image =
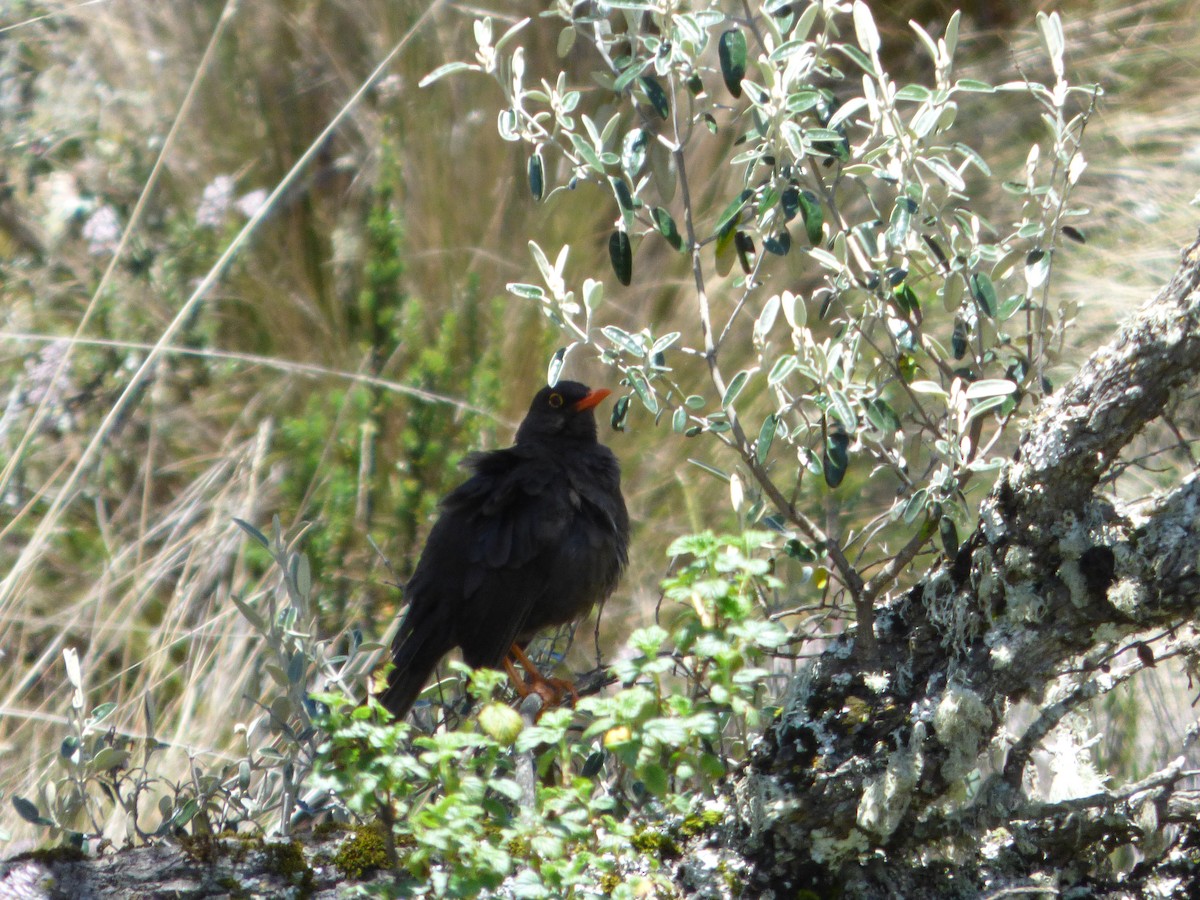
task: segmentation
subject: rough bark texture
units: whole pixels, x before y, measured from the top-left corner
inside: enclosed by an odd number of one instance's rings
[[[1147,504],[1125,505],[1104,492],[1122,451],[1200,371],[1200,240],[1187,248],[1173,280],[1036,412],[982,509],[979,525],[957,554],[877,613],[873,671],[859,665],[852,633],[818,660],[796,686],[781,723],[765,738],[737,789],[738,824],[726,845],[754,865],[748,894],[844,891],[849,896],[971,896],[1035,885],[1135,895],[1148,878],[1183,877],[1179,891],[1200,890],[1190,859],[1200,859],[1194,826],[1198,795],[1181,789],[1182,759],[1144,783],[1055,804],[1033,803],[1022,789],[1030,754],[1066,713],[1154,660],[1148,649],[1131,671],[1110,671],[1104,655],[1151,630],[1174,630],[1174,649],[1185,654],[1200,593],[1200,480],[1195,473]],[[1126,884],[1105,881],[1107,853],[1127,843],[1148,856]],[[1038,714],[1024,736],[1010,746],[998,742],[1010,705],[1023,699],[1037,704]],[[968,801],[963,781],[989,749],[1002,760]],[[1163,832],[1167,823],[1185,823],[1185,828]]]

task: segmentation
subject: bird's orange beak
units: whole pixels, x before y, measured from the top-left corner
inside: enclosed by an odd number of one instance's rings
[[[594,389],[573,405],[572,409],[576,412],[581,412],[595,407],[612,393],[610,389]]]

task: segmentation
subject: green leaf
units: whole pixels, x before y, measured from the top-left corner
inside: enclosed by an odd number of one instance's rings
[[[1035,249],[1029,253],[1026,259],[1024,272],[1027,284],[1031,292],[1044,284],[1049,275],[1051,258],[1051,254],[1041,249]]]
[[[672,418],[672,428],[677,433],[682,433],[686,430],[688,418],[686,408],[681,406],[675,409]]]
[[[970,275],[969,284],[971,293],[983,313],[989,317],[993,316],[997,307],[997,298],[994,286],[990,277],[986,273],[978,272]]]
[[[843,428],[851,432],[857,430],[858,420],[856,415],[844,392],[833,388],[830,392],[831,404],[837,419]]]
[[[730,481],[730,476],[721,470],[699,460],[689,458],[688,462],[726,482]]]
[[[595,171],[602,174],[605,172],[605,166],[597,152],[588,139],[578,133],[572,133],[570,136],[576,151],[586,164]]]
[[[659,407],[656,396],[642,372],[635,368],[631,368],[628,373],[630,382],[639,399],[652,415],[658,415]]]
[[[777,423],[776,415],[772,413],[766,417],[761,427],[755,447],[757,461],[760,466],[765,464],[776,433]]]
[[[718,55],[724,83],[731,94],[736,98],[740,98],[742,94],[741,84],[746,74],[747,52],[747,44],[745,36],[739,29],[731,29],[721,35],[718,46]]]
[[[807,236],[812,246],[817,246],[822,242],[823,230],[823,212],[819,201],[815,194],[807,190],[800,192],[798,198],[800,210],[805,226]]]
[[[632,277],[632,251],[630,241],[626,232],[618,230],[612,233],[609,240],[609,252],[611,264],[618,279],[624,286],[630,286]]]
[[[647,158],[647,148],[650,138],[649,132],[636,127],[626,134],[622,142],[621,155],[621,165],[625,172],[631,179],[635,178],[644,166]]]
[[[35,804],[25,798],[18,796],[12,796],[12,802],[14,807],[19,815],[28,822],[38,825],[53,825],[51,821],[41,816],[40,812]]]
[[[909,232],[913,215],[919,210],[915,201],[906,196],[902,196],[897,199],[891,215],[887,237],[889,245],[894,248],[902,247]]]
[[[985,379],[974,382],[967,387],[965,395],[968,400],[975,400],[997,396],[1006,396],[1013,393],[1017,390],[1017,384],[1007,379]]]
[[[952,349],[953,355],[956,360],[961,360],[965,355],[968,344],[968,340],[967,327],[965,321],[960,317],[956,317],[952,337]]]
[[[752,198],[753,194],[751,190],[747,189],[742,191],[736,199],[730,202],[722,212],[718,220],[715,230],[718,233],[724,233],[727,229],[735,220],[748,201]]]
[[[908,284],[902,284],[893,289],[893,295],[898,305],[904,313],[913,314],[919,311],[920,306],[918,297]]]
[[[786,354],[777,358],[768,376],[768,385],[775,386],[781,382],[798,367],[799,362],[796,356],[792,354]]]
[[[543,199],[545,186],[544,177],[544,165],[540,153],[536,152],[529,157],[527,168],[527,176],[531,194],[534,200],[539,202]]]
[[[939,533],[944,550],[948,559],[954,561],[957,556],[959,544],[957,529],[954,521],[951,517],[943,515],[939,522]]]
[[[627,395],[619,398],[614,405],[610,421],[611,427],[617,431],[624,431],[624,428],[630,402],[630,397]]]
[[[254,526],[239,518],[233,516],[233,522],[246,533],[265,548],[270,549],[270,542],[264,534]]]
[[[576,345],[572,344],[570,348],[565,347],[557,349],[554,354],[548,367],[547,376],[547,384],[553,387],[559,380],[566,356],[570,349]]]
[[[869,8],[866,3],[861,0],[856,0],[853,7],[853,19],[858,46],[869,55],[875,55],[880,50],[880,37]]]
[[[955,84],[954,89],[965,92],[990,93],[994,93],[996,89],[992,84],[983,81],[972,79],[959,79]]]
[[[450,74],[461,71],[474,70],[479,70],[478,66],[459,61],[444,64],[436,68],[421,79],[418,83],[418,88],[423,88]]]
[[[670,111],[669,101],[666,92],[656,79],[651,76],[642,76],[639,80],[651,105],[662,119],[667,119]]]
[[[922,102],[928,99],[932,96],[932,92],[927,88],[923,86],[914,84],[909,84],[898,90],[895,96],[895,101],[905,101]]]
[[[877,398],[866,403],[867,418],[875,429],[887,435],[892,435],[901,430],[901,424],[897,414],[883,398]]]
[[[645,787],[652,794],[659,797],[665,796],[668,790],[668,777],[665,769],[657,763],[648,763],[638,767],[637,773]]]
[[[544,301],[546,297],[545,290],[539,286],[525,283],[510,283],[505,286],[507,291],[519,297],[540,301]]]
[[[612,342],[618,348],[640,358],[645,356],[645,348],[632,335],[617,326],[607,325],[601,329],[602,334]]]
[[[663,207],[654,207],[651,214],[655,227],[675,250],[683,250],[683,240],[672,217]]]
[[[832,429],[826,441],[822,462],[826,484],[831,488],[837,488],[842,482],[848,466],[848,449],[850,442],[850,436],[842,431]]]
[[[728,409],[736,400],[744,388],[749,379],[750,373],[746,370],[740,370],[733,378],[728,385],[723,395],[721,404],[723,409]]]

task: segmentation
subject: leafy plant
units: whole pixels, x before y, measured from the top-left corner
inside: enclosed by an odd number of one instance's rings
[[[716,469],[748,523],[777,528],[801,554],[826,561],[832,604],[855,615],[869,653],[874,604],[923,552],[958,553],[957,525],[969,521],[968,489],[976,477],[998,467],[1008,425],[1047,392],[1074,305],[1053,306],[1047,289],[1063,237],[1080,238],[1069,196],[1085,166],[1079,145],[1099,88],[1071,86],[1065,75],[1063,27],[1057,14],[1037,15],[1052,79],[992,83],[954,76],[960,15],[952,15],[940,37],[910,23],[928,65],[924,82],[897,83],[886,71],[881,36],[866,2],[742,5],[718,3],[677,6],[641,0],[599,8],[560,3],[542,17],[560,21],[559,55],[586,42],[598,64],[588,74],[601,90],[584,91],[568,70],[531,72],[519,39],[531,20],[521,20],[497,38],[487,17],[476,22],[477,61],[443,65],[423,83],[466,69],[492,75],[504,95],[498,133],[528,150],[530,192],[543,203],[588,181],[611,194],[615,223],[608,247],[617,282],[636,281],[636,259],[662,241],[683,254],[696,310],[688,329],[661,333],[647,320],[630,327],[601,319],[604,284],[593,274],[575,288],[567,274],[568,246],[552,250],[529,244],[540,281],[509,284],[512,294],[536,303],[569,341],[549,361],[551,382],[572,354],[586,347],[622,373],[629,390],[613,417],[617,426],[633,415],[631,401],[687,438],[707,434],[731,451],[733,470]],[[960,128],[996,104],[1021,100],[1042,116],[1049,139],[1031,145],[1021,176],[1003,182],[1014,201],[1007,223],[979,211],[976,188],[999,180]],[[833,504],[849,490],[867,490],[886,507],[882,514],[844,527],[823,523],[810,507]],[[735,175],[732,193],[698,191],[694,184],[714,150]]]

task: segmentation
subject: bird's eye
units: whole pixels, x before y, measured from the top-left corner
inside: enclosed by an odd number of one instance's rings
[[[556,409],[562,406],[564,401],[562,395],[559,393],[552,393],[549,398],[548,402],[551,408],[555,408]]]

